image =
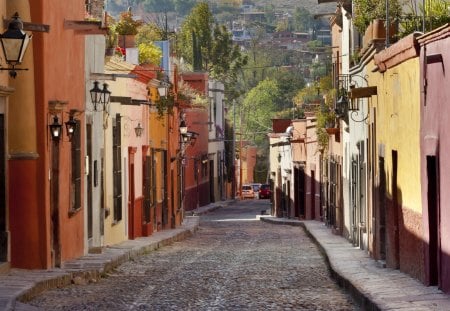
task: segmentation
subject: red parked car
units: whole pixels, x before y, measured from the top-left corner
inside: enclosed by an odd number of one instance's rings
[[[270,199],[271,197],[271,192],[270,185],[268,184],[263,184],[260,186],[259,193],[259,198],[262,199]]]

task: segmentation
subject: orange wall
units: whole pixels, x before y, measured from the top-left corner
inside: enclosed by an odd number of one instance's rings
[[[17,189],[27,189],[26,194],[22,191],[21,195],[11,198],[10,208],[18,213],[11,215],[12,255],[11,262],[13,266],[27,268],[47,268],[51,266],[50,241],[51,232],[50,223],[50,196],[49,177],[51,141],[47,125],[53,120],[48,110],[49,101],[59,100],[66,103],[59,115],[60,122],[68,121],[68,112],[72,109],[84,110],[84,39],[82,35],[76,35],[73,30],[64,29],[64,20],[84,20],[84,3],[80,1],[35,0],[30,2],[31,22],[50,25],[50,33],[34,33],[32,50],[27,53],[33,53],[35,66],[34,77],[29,77],[24,83],[35,83],[36,128],[29,135],[37,138],[37,147],[38,159],[27,164],[23,162],[11,161],[10,166],[11,173],[10,186],[12,193]],[[83,255],[84,250],[83,227],[83,208],[73,216],[69,218],[70,190],[70,146],[64,129],[63,138],[59,144],[60,161],[59,184],[59,214],[61,253],[62,262]],[[77,119],[83,120],[82,114]],[[81,129],[85,128],[82,122]],[[84,149],[82,153],[84,160]]]

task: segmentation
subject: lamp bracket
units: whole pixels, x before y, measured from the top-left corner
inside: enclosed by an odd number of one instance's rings
[[[66,101],[54,100],[50,100],[48,103],[50,112],[51,111],[61,111],[65,108],[63,107],[69,103]]]
[[[98,73],[90,73],[90,79],[93,80],[105,80],[116,81],[117,78],[137,78],[137,75],[135,74],[116,74]]]
[[[48,33],[50,30],[50,26],[45,24],[39,24],[27,22],[23,22],[22,20],[23,25],[23,29],[24,31],[39,32],[44,32]],[[13,20],[11,19],[3,19],[3,28],[8,28],[9,23]]]
[[[351,112],[350,116],[353,121],[356,122],[362,122],[366,121],[369,117],[369,113],[367,113],[367,114],[363,119],[359,120],[360,119],[355,119],[353,116],[354,114],[359,115],[359,112],[361,111],[351,111]]]

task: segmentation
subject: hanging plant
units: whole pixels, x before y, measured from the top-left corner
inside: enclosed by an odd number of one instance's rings
[[[173,114],[173,109],[175,102],[175,95],[172,90],[170,87],[166,96],[160,96],[158,100],[155,102],[155,106],[157,110],[158,116],[159,119],[164,118],[162,117],[166,114]]]

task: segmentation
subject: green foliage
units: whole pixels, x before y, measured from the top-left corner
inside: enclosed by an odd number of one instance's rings
[[[196,44],[201,52],[203,63],[203,69],[207,71],[211,52],[212,40],[212,34],[211,30],[213,25],[213,17],[206,2],[202,2],[197,4],[191,12],[186,18],[182,25],[181,30],[178,36],[178,41],[177,46],[178,50],[178,54],[191,64],[194,64],[193,32],[195,35]]]
[[[426,22],[425,26],[427,31],[440,27],[447,23],[450,23],[449,8],[449,1],[445,0],[425,0],[425,11],[422,3],[418,3],[418,8],[419,12],[417,12],[417,9],[410,4],[408,7],[410,11],[400,20],[400,37],[403,37],[415,31],[423,31],[423,17],[425,13],[426,18]]]
[[[155,106],[157,110],[158,117],[159,119],[163,118],[166,113],[168,114],[172,114],[173,113],[173,109],[175,102],[175,95],[172,88],[170,88],[168,92],[167,96],[160,97],[155,103]]]
[[[277,106],[279,110],[292,107],[293,99],[298,91],[304,87],[305,83],[303,76],[299,71],[295,71],[287,69],[281,69],[274,72],[273,77],[278,83],[280,91],[280,96],[277,102]]]
[[[246,139],[251,139],[259,145],[259,143],[266,138],[260,135],[258,136],[253,136],[254,133],[267,132],[267,128],[271,128],[271,121],[276,111],[276,103],[280,94],[280,90],[276,81],[269,79],[265,79],[259,83],[256,87],[252,89],[248,92],[241,105],[240,120],[240,124],[242,121],[243,132],[247,134]]]
[[[163,40],[162,39],[165,31],[160,28],[154,23],[148,23],[139,28],[138,34],[136,36],[136,40],[137,46],[138,44],[151,42]]]
[[[247,64],[247,58],[241,54],[239,47],[233,44],[231,33],[223,26],[215,24],[209,6],[205,3],[201,1],[186,18],[183,24],[177,39],[178,54],[183,58],[185,62],[193,65],[194,71],[207,71],[212,78],[220,80],[224,83],[227,89],[231,89],[231,85],[236,85],[236,81],[241,68]],[[228,99],[237,98],[238,94],[229,93]]]
[[[138,32],[139,27],[143,26],[143,22],[139,20],[134,20],[133,17],[132,13],[130,11],[126,11],[121,13],[120,17],[115,27],[116,32],[120,35],[136,35]]]
[[[154,64],[159,65],[161,60],[162,54],[162,53],[161,49],[157,46],[150,42],[151,43],[140,43],[138,46],[139,63],[142,64]]]
[[[325,129],[330,128],[334,128],[336,125],[336,115],[334,111],[334,103],[336,96],[336,89],[329,89],[324,92],[325,96],[324,95],[325,100],[323,101],[322,105],[317,108],[316,113],[316,131],[319,148],[324,150],[328,148],[329,136]]]
[[[293,26],[295,31],[302,32],[307,32],[312,28],[313,22],[313,18],[311,14],[306,8],[302,7],[297,7],[294,14],[293,19]]]
[[[231,33],[223,26],[216,25],[214,29],[211,53],[211,62],[210,73],[213,78],[218,79],[227,83],[234,83],[241,68],[247,64],[248,58],[244,55],[242,55],[238,46],[233,44]]]
[[[106,37],[106,48],[115,48],[117,45],[118,41],[118,37],[115,27],[116,29],[116,25],[114,24],[108,24],[108,27]]]
[[[353,0],[354,7],[353,18],[353,23],[360,33],[363,35],[367,27],[374,19],[386,19],[386,0]],[[402,6],[405,0],[389,0],[389,14],[391,21],[398,20],[402,13]]]

